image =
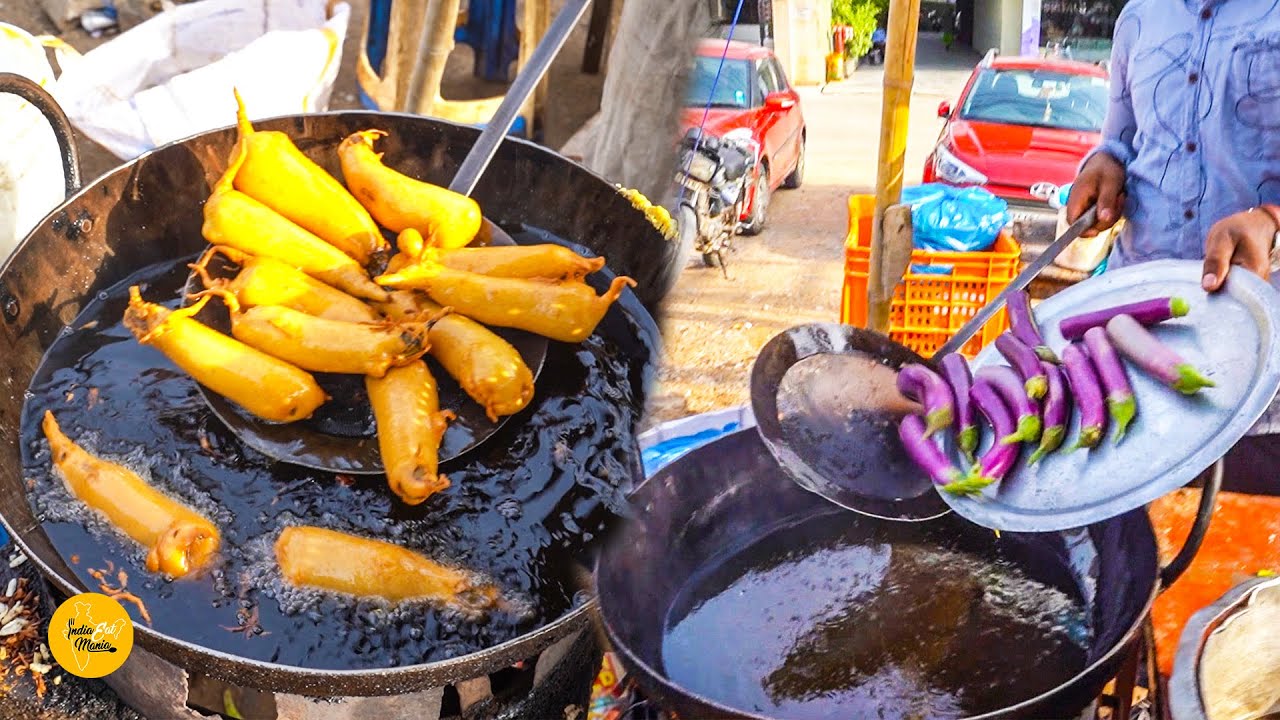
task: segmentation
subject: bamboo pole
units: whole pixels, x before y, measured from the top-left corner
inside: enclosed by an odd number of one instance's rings
[[[887,43],[884,67],[882,119],[877,173],[875,214],[873,220],[868,289],[868,326],[878,332],[888,334],[890,304],[894,288],[901,279],[903,270],[893,266],[892,257],[902,257],[904,250],[900,245],[906,242],[905,255],[910,253],[910,234],[896,233],[889,237],[882,231],[886,210],[900,200],[902,186],[918,30],[920,0],[891,0],[888,15]]]

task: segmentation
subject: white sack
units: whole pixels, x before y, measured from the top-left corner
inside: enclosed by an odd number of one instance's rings
[[[327,8],[326,0],[203,0],[166,11],[81,56],[58,56],[64,72],[52,91],[77,129],[125,161],[163,144],[235,123],[234,87],[240,91],[251,119],[326,110],[340,64],[350,9],[344,2]]]
[[[64,194],[64,181],[59,149],[51,127],[35,107],[14,95],[0,95],[0,149],[0,262],[4,261],[20,241],[46,215],[62,201]],[[0,71],[19,74],[48,89],[54,82],[54,75],[41,42],[23,30],[0,22]]]

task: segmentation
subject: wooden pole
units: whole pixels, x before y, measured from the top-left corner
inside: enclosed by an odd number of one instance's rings
[[[454,36],[460,9],[460,0],[432,0],[423,19],[415,59],[408,83],[405,107],[410,112],[421,115],[431,115],[434,105],[440,97],[440,89],[448,59],[455,46]]]
[[[900,200],[902,186],[918,30],[920,0],[891,0],[888,15],[887,43],[884,67],[882,120],[877,174],[875,214],[873,218],[868,290],[868,326],[875,331],[887,334],[889,329],[889,312],[893,289],[901,279],[905,266],[894,260],[910,253],[910,233],[894,233],[887,237],[883,225],[886,210]]]

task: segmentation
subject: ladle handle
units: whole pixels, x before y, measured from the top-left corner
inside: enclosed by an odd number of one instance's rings
[[[471,195],[525,103],[537,86],[585,12],[590,0],[568,0],[513,82],[494,115],[485,126],[479,138],[461,165],[448,189],[464,195]]]
[[[1009,284],[998,296],[983,307],[937,351],[936,356],[940,358],[948,354],[956,352],[967,344],[1004,305],[1011,294],[1024,289],[1033,280],[1071,244],[1097,222],[1097,207],[1092,206],[1058,238],[1052,243],[1018,275]]]
[[[1160,583],[1162,589],[1168,588],[1182,575],[1194,559],[1205,539],[1224,477],[1224,460],[1220,459],[1214,464],[1209,477],[1204,485],[1195,520],[1189,534],[1182,547],[1170,563],[1160,570]]]
[[[79,191],[81,187],[80,163],[72,125],[64,112],[53,97],[38,84],[23,76],[14,73],[0,72],[0,93],[13,94],[32,104],[45,118],[52,128],[59,147],[63,166],[65,195],[69,197]]]

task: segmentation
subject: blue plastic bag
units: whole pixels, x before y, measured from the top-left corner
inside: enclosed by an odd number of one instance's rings
[[[906,188],[902,191],[901,202],[911,207],[915,249],[956,252],[970,252],[985,251],[993,245],[1000,232],[1010,221],[1007,202],[980,188],[959,188],[935,183]]]

